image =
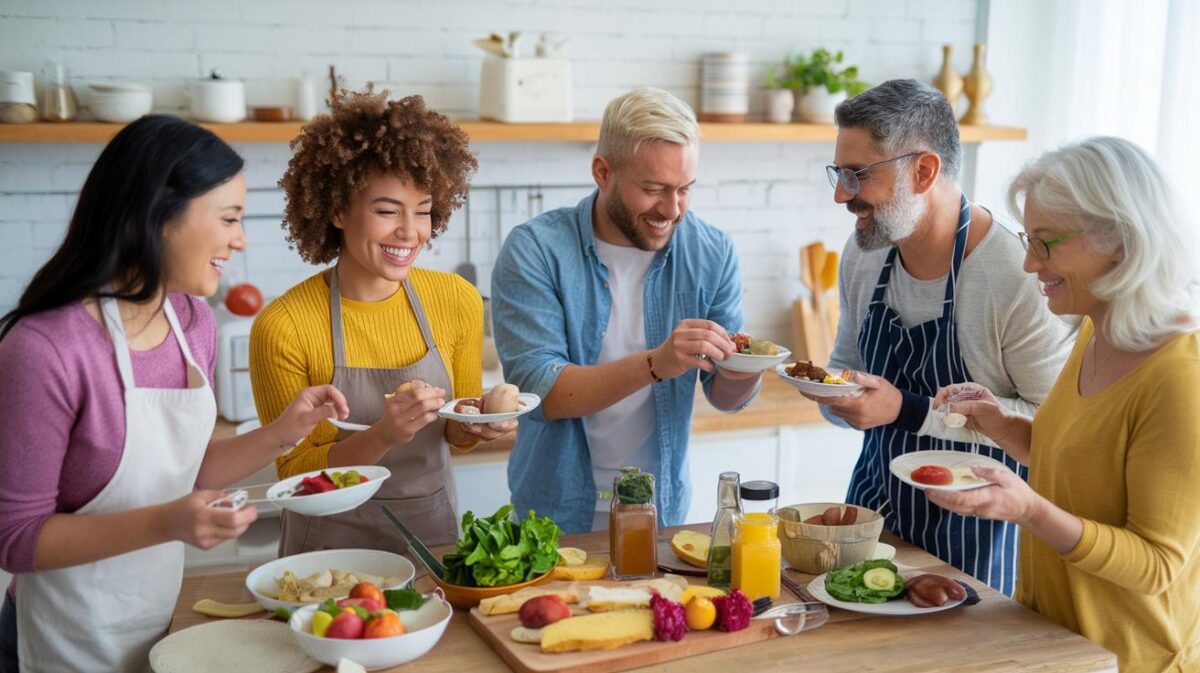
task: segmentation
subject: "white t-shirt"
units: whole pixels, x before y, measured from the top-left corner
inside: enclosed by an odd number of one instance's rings
[[[652,387],[648,385],[609,407],[584,418],[584,425],[588,440],[597,492],[611,491],[613,480],[621,466],[637,466],[644,472],[659,473],[659,453],[655,436],[655,409],[652,396]],[[644,315],[644,279],[657,253],[632,247],[619,246],[596,240],[597,253],[608,270],[608,287],[612,300],[612,307],[597,364],[611,362],[647,349]],[[593,530],[605,529],[610,502],[597,497],[597,512],[604,512],[605,516],[597,515]]]

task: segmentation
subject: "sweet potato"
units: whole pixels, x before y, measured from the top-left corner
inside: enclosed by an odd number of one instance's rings
[[[857,508],[848,505],[843,512],[841,518],[840,525],[850,525],[856,523],[857,517]]]
[[[830,507],[822,514],[823,524],[829,526],[835,526],[840,524],[842,514],[840,508],[836,507]]]
[[[823,519],[821,515],[814,515],[803,520],[803,523],[807,524],[820,525],[824,525]]]

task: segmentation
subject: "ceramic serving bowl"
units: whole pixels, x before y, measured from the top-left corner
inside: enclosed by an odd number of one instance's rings
[[[790,567],[808,574],[820,574],[872,558],[883,526],[883,517],[873,510],[843,503],[811,503],[785,506],[778,510],[778,536],[781,542],[782,552]],[[840,525],[828,525],[804,523],[804,519],[823,514],[829,507],[852,508],[857,509],[857,518],[854,524]]]

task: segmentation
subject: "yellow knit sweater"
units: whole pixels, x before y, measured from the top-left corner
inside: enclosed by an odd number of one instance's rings
[[[322,273],[317,273],[272,302],[255,318],[250,339],[250,369],[256,408],[263,425],[276,419],[304,387],[332,382],[333,366],[329,289]],[[452,383],[454,397],[478,397],[482,392],[481,369],[483,326],[482,300],[477,290],[459,275],[414,268],[407,275],[422,305]],[[365,303],[342,298],[342,307],[346,365],[353,367],[395,368],[412,365],[428,352],[406,294],[402,288],[381,302]],[[294,449],[275,461],[280,478],[328,467],[328,453],[338,431],[329,423],[319,423],[312,433]]]
[[[1029,483],[1035,490],[1065,510],[1083,519],[1083,536],[1075,548],[1061,556],[1030,534],[1022,532],[1017,599],[1040,613],[1118,654],[1121,672],[1200,671],[1200,357],[1200,340],[1195,333],[1177,336],[1132,371],[1099,393],[1083,399],[1078,392],[1081,358],[1094,329],[1089,320],[1084,322],[1072,353],[1051,392],[1038,411],[1033,424]]]

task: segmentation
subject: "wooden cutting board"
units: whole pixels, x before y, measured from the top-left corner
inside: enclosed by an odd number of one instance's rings
[[[648,641],[636,643],[612,650],[559,653],[543,653],[538,645],[514,642],[510,636],[512,629],[520,624],[517,614],[484,616],[477,607],[471,609],[468,617],[470,626],[518,673],[611,673],[699,655],[781,637],[774,629],[774,619],[752,619],[749,627],[739,632],[727,633],[715,630],[701,631],[689,631],[681,641],[673,642]],[[799,601],[786,588],[782,588],[781,598],[775,605]],[[579,582],[580,587],[592,584],[615,585],[619,583],[607,581],[594,582]],[[572,605],[572,616],[588,614],[586,610]],[[692,584],[705,584],[702,580]]]

